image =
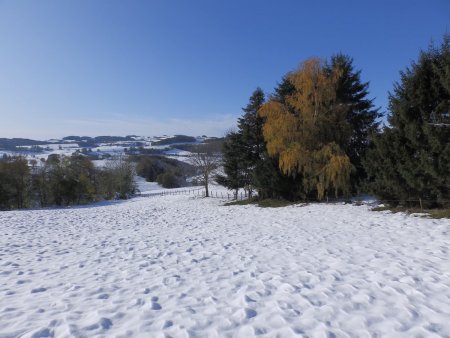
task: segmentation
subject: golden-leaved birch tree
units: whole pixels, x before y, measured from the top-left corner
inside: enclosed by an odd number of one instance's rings
[[[278,157],[280,170],[285,174],[292,176],[301,175],[306,196],[316,192],[318,200],[323,199],[329,192],[334,191],[335,195],[348,192],[350,176],[353,167],[348,156],[344,153],[342,145],[351,134],[350,128],[346,120],[346,107],[336,102],[336,84],[341,74],[339,69],[326,72],[323,60],[315,58],[307,60],[301,64],[298,70],[288,74],[288,79],[294,88],[293,92],[287,96],[283,103],[273,97],[260,108],[259,113],[265,120],[263,131],[269,155]]]

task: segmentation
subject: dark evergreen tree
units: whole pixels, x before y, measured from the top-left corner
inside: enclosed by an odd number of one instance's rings
[[[254,172],[254,184],[258,191],[258,197],[261,199],[265,199],[269,198],[276,199],[282,198],[288,200],[295,200],[301,197],[305,198],[306,197],[301,195],[301,183],[299,179],[285,175],[280,171],[277,157],[270,157],[265,151],[258,162]]]
[[[251,198],[255,185],[255,179],[254,175],[257,164],[260,160],[265,148],[262,132],[263,119],[258,114],[258,110],[264,102],[264,92],[258,87],[250,97],[249,102],[245,108],[243,108],[244,114],[238,121],[238,130],[235,132],[229,132],[223,146],[223,165],[225,175],[218,175],[216,179],[218,183],[234,191],[236,197],[239,188],[244,188]]]
[[[261,89],[257,88],[250,97],[249,102],[243,110],[244,114],[238,121],[238,130],[228,134],[223,149],[223,164],[225,175],[216,176],[216,181],[237,193],[239,188],[244,188],[251,197],[253,189],[257,190],[259,198],[283,198],[292,200],[307,196],[301,195],[301,178],[287,176],[280,171],[277,156],[269,156],[263,134],[264,118],[259,115],[259,111],[266,99]],[[286,104],[286,97],[292,94],[295,88],[289,80],[289,76],[285,76],[275,89],[275,94],[270,98]]]
[[[265,101],[265,97],[262,89],[258,87],[253,93],[249,100],[249,102],[243,110],[245,114],[238,120],[238,130],[241,155],[243,180],[244,187],[251,197],[255,185],[254,183],[255,179],[254,174],[255,169],[265,150],[264,138],[262,132],[263,119],[258,115],[258,111]]]
[[[369,83],[360,81],[361,71],[355,71],[353,65],[353,59],[347,55],[337,54],[332,57],[327,67],[330,74],[335,70],[339,70],[340,75],[337,80],[336,97],[338,106],[344,107],[346,115],[346,120],[350,129],[350,137],[347,137],[343,143],[343,147],[345,152],[350,158],[355,170],[352,175],[352,184],[354,192],[366,175],[362,162],[369,145],[369,136],[373,133],[377,131],[379,124],[377,120],[381,117],[379,110],[374,107],[373,100],[367,98]]]
[[[217,183],[226,187],[229,189],[234,191],[234,197],[237,198],[237,195],[240,188],[244,188],[245,184],[244,161],[242,150],[242,135],[237,132],[229,132],[227,135],[223,144],[222,152],[223,158],[223,165],[224,175],[218,174],[216,178]]]
[[[287,104],[286,99],[288,96],[293,94],[295,90],[295,86],[293,84],[289,79],[289,74],[288,74],[284,76],[283,76],[282,80],[278,84],[276,88],[275,87],[275,92],[272,96],[273,99],[283,104]]]
[[[390,125],[384,132],[374,138],[375,144],[368,154],[365,164],[366,169],[369,175],[371,190],[382,198],[396,200],[403,204],[416,204],[421,203],[426,206],[437,206],[450,205],[450,62],[449,35],[445,35],[442,45],[438,48],[430,46],[428,50],[421,52],[417,63],[413,62],[411,66],[401,73],[400,82],[395,85],[394,91],[389,98],[390,115],[388,120]]]
[[[250,166],[254,166],[254,163],[260,158],[261,154],[264,150],[264,138],[262,132],[263,119],[258,115],[258,111],[264,102],[265,99],[263,91],[259,88],[257,88],[252,95],[247,106],[242,110],[246,113],[242,117],[238,119],[238,123],[239,133],[241,134],[246,158],[247,158]]]

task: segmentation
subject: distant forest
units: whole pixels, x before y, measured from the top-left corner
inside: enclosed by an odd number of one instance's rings
[[[134,167],[131,162],[122,157],[111,160],[102,168],[96,168],[93,163],[88,157],[83,155],[61,156],[52,153],[47,160],[32,160],[28,164],[28,160],[21,156],[5,157],[0,160],[0,209],[8,209],[34,207],[63,206],[88,203],[108,199],[128,198],[135,192],[134,173]]]
[[[169,145],[179,143],[194,143],[198,140],[194,137],[183,135],[176,135],[173,137],[171,137],[163,139],[158,141],[152,142],[152,145],[157,146]]]
[[[32,140],[31,139],[19,138],[0,138],[0,150],[9,150],[13,151],[17,150],[17,147],[24,146],[39,146],[43,145],[48,144],[48,142]]]
[[[197,169],[193,165],[159,155],[133,154],[114,156],[104,156],[103,163],[100,167],[95,167],[93,160],[97,157],[87,154],[75,153],[70,156],[51,154],[47,159],[29,160],[22,156],[5,156],[0,159],[0,210],[58,206],[79,205],[103,200],[118,199],[126,199],[139,193],[135,184],[135,176],[138,175],[151,182],[156,182],[165,188],[177,188],[202,183],[195,179],[187,181],[196,175]]]
[[[128,146],[137,148],[143,145],[143,141],[136,140],[137,135],[129,135],[124,137],[120,136],[98,136],[94,137],[84,136],[66,136],[61,139],[61,143],[76,143],[81,148],[94,148],[102,144],[126,142]],[[0,138],[0,150],[18,151],[23,152],[28,150],[20,147],[29,146],[31,151],[44,150],[41,146],[53,143],[55,141],[41,141],[23,138]],[[165,138],[152,142],[152,145],[159,146],[168,146],[176,144],[197,143],[197,138],[185,135],[177,135]]]

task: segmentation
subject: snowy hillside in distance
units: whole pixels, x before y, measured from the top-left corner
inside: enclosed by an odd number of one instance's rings
[[[370,211],[368,206],[317,204],[270,209],[247,206],[223,206],[223,201],[182,196],[140,198],[74,208],[0,212],[0,337],[297,337],[448,337],[450,330],[450,221]]]
[[[135,154],[147,153],[151,151],[158,154],[183,161],[190,155],[190,152],[175,148],[178,146],[200,143],[217,138],[213,137],[201,136],[194,137],[182,135],[165,136],[137,136],[136,135],[123,137],[117,136],[81,137],[79,136],[67,137],[60,139],[53,139],[46,141],[40,141],[25,139],[8,139],[0,138],[0,157],[4,155],[12,156],[19,155],[26,157],[29,160],[47,159],[50,155],[55,154],[69,156],[75,153],[82,153],[94,157],[101,157],[121,155],[131,151]]]

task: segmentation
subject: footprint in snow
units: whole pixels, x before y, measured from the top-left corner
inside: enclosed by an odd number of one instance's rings
[[[32,281],[30,280],[17,280],[16,284],[20,284],[18,285],[23,284],[30,282]]]
[[[106,330],[110,329],[112,325],[113,325],[111,320],[108,318],[101,318],[98,323],[93,324],[86,327],[85,326],[85,330],[92,331],[101,328],[104,330]]]
[[[154,310],[161,310],[162,308],[160,304],[158,302],[159,298],[155,296],[154,295],[151,299],[152,304],[151,305],[151,309]]]
[[[258,314],[257,313],[255,310],[248,308],[245,309],[246,318],[249,319],[254,317]]]
[[[163,329],[169,328],[169,327],[173,326],[173,322],[171,320],[167,320],[167,322],[166,320],[163,326]]]
[[[151,309],[154,310],[161,310],[162,308],[160,304],[156,302],[152,302]]]
[[[99,323],[102,328],[103,329],[107,330],[108,329],[113,325],[111,320],[107,318],[101,318],[99,322]]]
[[[36,288],[31,290],[31,293],[36,293],[45,292],[47,289],[43,287],[39,288]]]
[[[250,302],[257,302],[255,300],[246,295],[245,294],[244,300],[245,298],[245,302],[249,303]]]
[[[39,330],[32,335],[31,338],[53,338],[54,336],[54,332],[51,330],[47,328],[44,328]]]
[[[181,277],[178,275],[172,275],[174,276],[164,278],[163,280],[163,284],[166,286],[178,286],[181,282]]]

